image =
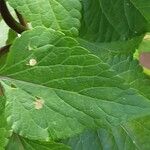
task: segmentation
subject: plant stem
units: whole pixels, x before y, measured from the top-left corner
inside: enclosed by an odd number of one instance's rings
[[[4,95],[1,84],[0,86],[0,96],[3,96]]]
[[[15,9],[16,14],[18,18],[21,25],[27,28],[28,28],[27,24],[22,15]]]
[[[6,4],[5,0],[0,0],[0,9],[1,15],[4,20],[8,26],[16,32],[20,34],[24,31],[28,29],[27,28],[20,24],[13,18],[8,9]]]
[[[0,48],[0,56],[8,52],[9,52],[9,47],[10,49],[11,44],[4,46]]]

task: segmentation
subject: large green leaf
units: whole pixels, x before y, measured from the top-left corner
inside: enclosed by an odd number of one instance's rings
[[[139,11],[147,20],[150,24],[150,2],[146,0],[140,1],[142,0],[131,0],[131,1],[133,4]]]
[[[120,126],[106,126],[99,129],[95,131],[94,130],[90,130],[85,132],[80,135],[74,137],[64,141],[63,142],[71,146],[73,150],[106,150],[108,149],[113,150],[122,150],[120,149],[131,150],[137,149],[144,150],[149,150],[150,146],[149,144],[150,142],[150,138],[149,140],[150,134],[149,130],[150,124],[150,116],[146,116],[144,117],[138,118],[127,123],[123,124]],[[134,85],[134,88],[140,89],[141,93],[149,97],[149,77],[147,81],[142,80],[140,76],[138,75],[137,70],[132,71],[132,73],[130,69],[130,77],[125,73],[123,68],[118,68],[117,66],[122,66],[118,65],[117,64],[117,60],[116,62],[111,59],[110,58],[110,54],[117,58],[117,55],[120,54],[123,56],[123,54],[128,53],[130,54],[138,45],[137,44],[139,39],[135,39],[133,43],[133,40],[132,40],[124,42],[114,42],[110,43],[96,44],[90,43],[86,41],[80,40],[80,43],[85,46],[83,47],[89,48],[92,52],[111,65],[113,69],[117,68],[116,69],[121,71],[120,74],[124,76],[124,80],[126,78],[128,82],[133,80],[133,79],[136,81],[132,82],[139,83]],[[143,44],[139,47],[143,47],[146,45],[144,41]],[[124,63],[127,64],[128,60],[125,60]],[[116,66],[115,68],[113,67],[114,63],[115,62]]]
[[[150,116],[144,116],[146,117],[138,118],[124,125],[124,128],[125,130],[128,134],[133,140],[135,144],[139,149],[144,150],[149,150],[150,146],[150,137],[149,139],[150,135]]]
[[[108,42],[122,40],[124,41],[131,38],[135,36],[141,35],[147,31],[149,26],[147,21],[144,16],[140,13],[139,9],[129,0],[82,0],[83,8],[83,14],[82,23],[80,31],[80,36],[85,39],[92,41],[103,42]],[[145,0],[144,3],[142,0],[143,6],[144,4],[150,6],[150,2]]]
[[[104,124],[121,124],[125,122],[141,116],[149,115],[150,113],[149,89],[145,90],[149,81],[141,72],[141,68],[139,68],[137,62],[133,60],[131,56],[126,53],[123,55],[119,53],[114,55],[113,51],[108,54],[105,63],[104,60],[81,47],[77,41],[71,38],[65,36],[61,33],[50,29],[42,28],[37,28],[33,30],[25,32],[21,38],[17,39],[12,47],[5,66],[0,70],[1,78],[1,82],[4,88],[7,100],[6,111],[7,119],[14,132],[18,133],[20,135],[33,139],[44,140],[65,138],[79,133],[87,128],[98,128]],[[148,82],[142,86],[138,85],[138,79],[142,82]]]
[[[97,130],[91,130],[87,131],[82,134],[69,139],[64,141],[63,142],[71,146],[73,150],[123,150],[121,149],[128,150],[135,150],[139,148],[133,141],[126,131],[121,127],[112,127],[108,128],[104,127],[106,128],[101,128]]]
[[[13,7],[20,11],[21,14],[30,22],[31,22],[33,27],[37,26],[41,26],[43,25],[48,28],[52,28],[58,30],[60,30],[65,33],[71,35],[78,35],[78,30],[80,26],[81,13],[80,15],[81,5],[80,0],[36,0],[8,0],[12,6]]]
[[[105,128],[99,128],[101,129],[95,131],[93,130],[87,131],[82,134],[64,141],[63,142],[71,146],[73,150],[108,150],[106,149],[115,150],[119,150],[123,149],[128,150],[138,150],[136,149],[143,150],[149,150],[149,145],[150,141],[149,136],[150,138],[150,116],[144,116],[146,117],[136,119],[136,120],[129,122],[126,124],[116,127],[109,127],[109,128],[105,126]]]
[[[7,138],[6,124],[7,124],[6,121],[4,111],[5,113],[5,96],[4,98],[3,93],[0,85],[0,150],[4,150],[4,148],[5,146],[7,141],[6,136]]]
[[[62,144],[58,144],[53,142],[46,142],[34,141],[21,137],[16,134],[13,134],[10,139],[8,145],[7,144],[6,150],[70,150],[70,148],[69,147]]]
[[[16,40],[11,48],[6,64],[0,69],[0,78],[7,101],[6,106],[6,115],[8,123],[15,133],[22,136],[24,141],[24,137],[34,140],[40,140],[44,141],[65,139],[80,133],[88,128],[89,130],[69,140],[69,144],[73,149],[84,150],[97,150],[101,149],[108,150],[136,149],[149,150],[150,146],[149,136],[150,94],[150,82],[149,77],[143,74],[143,70],[139,65],[138,61],[133,59],[133,55],[142,40],[143,34],[150,29],[149,1],[131,0],[82,0],[83,9],[82,12],[81,28],[80,29],[81,7],[80,0],[59,0],[55,1],[51,0],[9,0],[12,6],[18,10],[32,25],[35,29],[23,33],[21,37]],[[66,36],[62,33],[73,36],[77,35],[79,27],[80,38],[76,39]],[[57,31],[40,27],[36,28],[38,26],[43,26],[57,30]],[[33,144],[35,142],[25,139],[25,142]]]
[[[71,146],[73,150],[108,150],[106,149],[113,150],[123,150],[121,149],[130,150],[138,149],[145,150],[149,150],[150,145],[149,147],[150,139],[149,141],[150,134],[149,130],[150,124],[150,119],[149,115],[144,117],[138,118],[127,123],[123,124],[119,126],[106,126],[102,127],[97,130],[93,130],[85,131],[84,133],[63,141],[65,143]],[[133,40],[134,39],[124,42],[120,42],[120,41],[109,43],[105,43],[97,44],[88,42],[84,40],[79,40],[82,45],[83,46],[88,49],[96,55],[100,57],[103,61],[110,65],[110,67],[118,72],[120,76],[124,78],[126,82],[130,83],[130,85],[137,89],[140,89],[139,92],[144,95],[150,96],[149,93],[149,78],[146,79],[148,80],[143,80],[143,78],[141,72],[136,69],[135,68],[131,69],[132,64],[130,61],[130,71],[129,69],[126,73],[127,68],[122,67],[124,66],[128,67],[128,60],[124,57],[124,63],[120,64],[118,64],[118,60],[120,59],[119,54],[122,57],[127,54],[129,56],[131,52],[135,50],[141,40],[140,38],[136,38]],[[141,46],[140,44],[140,48],[145,46],[147,41],[144,40],[143,44]],[[112,93],[110,93],[110,98],[112,97]],[[94,97],[98,95],[96,94],[95,93]],[[144,47],[147,48],[149,47]]]
[[[127,123],[123,125],[115,127],[113,126],[109,126],[111,127],[106,126],[95,131],[94,130],[90,130],[83,133],[67,140],[64,140],[63,142],[71,146],[73,150],[119,150],[123,150],[121,149],[128,150],[149,150],[150,136],[150,116],[146,116],[143,118],[139,118],[133,121]]]

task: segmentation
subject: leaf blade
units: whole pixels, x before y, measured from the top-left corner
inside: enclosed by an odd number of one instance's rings
[[[75,1],[69,0],[68,1],[62,0],[53,1],[49,0],[42,0],[44,1],[39,0],[21,1],[9,0],[9,2],[12,6],[12,7],[16,9],[32,24],[33,28],[37,26],[44,26],[48,28],[52,28],[56,30],[59,30],[65,33],[73,36],[77,36],[78,34],[78,30],[80,26],[80,22],[81,16],[80,12],[81,8],[81,5],[79,0],[73,0]]]
[[[20,39],[17,39],[11,49],[6,65],[1,71],[1,79],[5,90],[5,94],[8,102],[6,110],[9,124],[15,132],[32,139],[37,140],[42,140],[66,138],[81,132],[87,128],[97,128],[102,124],[119,124],[138,117],[148,115],[150,111],[150,105],[148,91],[143,96],[142,93],[145,85],[142,87],[135,85],[139,82],[133,82],[135,77],[139,77],[139,74],[145,81],[145,77],[139,73],[133,72],[134,68],[139,69],[137,62],[131,59],[130,56],[122,55],[115,57],[111,55],[107,57],[112,59],[113,63],[113,68],[109,64],[111,60],[104,62],[98,56],[94,55],[84,48],[80,46],[76,40],[65,36],[59,32],[40,27],[30,31],[25,32]],[[36,60],[33,66],[29,63],[31,59]],[[20,46],[20,42],[24,43],[18,52],[18,46]],[[50,116],[43,117],[43,113],[50,114]],[[31,125],[25,122],[27,117]],[[18,58],[13,56],[19,53]],[[42,124],[40,120],[40,118],[44,119]],[[133,74],[134,78],[128,78]],[[63,131],[61,127],[65,127],[65,131]],[[43,78],[44,74],[48,75]],[[119,66],[115,64],[119,62]],[[133,65],[129,66],[131,62]],[[122,66],[120,71],[118,69]]]

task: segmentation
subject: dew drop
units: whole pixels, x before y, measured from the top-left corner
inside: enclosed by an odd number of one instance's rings
[[[44,104],[44,100],[43,100],[40,98],[36,98],[36,101],[34,103],[35,109],[40,110],[38,109],[42,109]]]
[[[21,34],[18,34],[18,37],[21,37]]]
[[[36,59],[30,59],[28,64],[27,65],[31,66],[35,66],[37,63]]]

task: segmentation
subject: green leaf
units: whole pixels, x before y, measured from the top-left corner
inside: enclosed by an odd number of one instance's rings
[[[145,117],[134,119],[136,120],[131,121],[124,125],[125,130],[127,131],[129,135],[134,141],[135,145],[136,145],[140,148],[139,149],[145,150],[149,150],[150,146],[150,137],[149,139],[150,135],[150,116],[145,116]]]
[[[77,135],[73,137],[62,141],[63,143],[67,144],[72,147],[73,150],[105,150],[109,149],[113,150],[120,149],[131,150],[138,149],[145,150],[149,150],[150,144],[149,146],[150,141],[149,139],[150,135],[149,133],[150,127],[149,129],[150,123],[150,118],[149,116],[145,116],[120,125],[121,126],[108,126],[106,125],[102,127],[97,130],[90,130],[86,131],[79,135]],[[141,93],[143,90],[143,94],[148,96],[149,98],[149,83],[148,84],[145,82],[149,82],[149,78],[145,81],[138,75],[136,74],[142,74],[137,69],[134,71],[130,68],[130,77],[126,74],[125,73],[123,68],[122,68],[124,65],[121,66],[121,64],[117,65],[119,59],[118,55],[121,55],[122,57],[127,54],[129,56],[131,52],[135,50],[138,46],[141,40],[141,38],[135,38],[133,41],[133,39],[128,41],[122,42],[119,41],[115,42],[107,43],[103,43],[97,44],[88,42],[84,40],[79,39],[80,44],[98,56],[104,61],[108,63],[113,69],[117,69],[117,73],[118,72],[120,71],[120,75],[127,81],[131,83],[131,80],[135,82],[137,80],[138,85],[137,83],[134,87],[135,88],[140,89]],[[124,57],[124,64],[128,65],[128,62]],[[110,93],[110,97],[112,97],[112,93]],[[132,65],[131,61],[129,65],[131,65],[132,67]],[[147,36],[145,36],[145,40]]]
[[[7,132],[6,125],[7,125],[4,112],[5,110],[5,99],[2,92],[1,85],[0,88],[0,150],[4,150],[5,144],[6,146],[7,138],[6,140]]]
[[[110,149],[114,150],[119,149],[136,149],[149,150],[150,146],[149,136],[150,96],[150,82],[149,77],[145,75],[137,60],[133,60],[133,55],[141,42],[144,34],[150,30],[150,19],[149,10],[150,2],[145,0],[141,2],[140,0],[82,0],[80,4],[80,0],[55,0],[57,1],[49,0],[9,0],[12,6],[20,12],[35,29],[23,33],[20,38],[15,40],[9,54],[5,65],[1,65],[0,74],[0,81],[3,86],[6,99],[6,106],[5,110],[8,124],[21,140],[21,145],[24,141],[29,146],[37,144],[38,148],[44,144],[38,141],[52,141],[65,139],[69,137],[76,136],[75,138],[68,140],[73,149],[86,150],[91,149],[95,150],[100,149]],[[74,39],[65,35],[74,36],[78,35],[79,30],[79,39]],[[81,135],[78,134],[88,129],[90,129]],[[82,138],[83,144],[78,140]],[[81,3],[84,9],[81,11]],[[82,20],[81,17],[80,10],[82,13]],[[13,145],[10,139],[11,147]],[[80,26],[80,18],[81,20],[81,29]]]
[[[80,22],[81,16],[80,12],[81,8],[80,0],[58,0],[54,1],[50,0],[42,0],[44,1],[38,0],[30,0],[26,1],[18,0],[8,0],[8,1],[11,5],[11,6],[20,11],[21,14],[31,23],[33,27],[39,26],[43,26],[43,25],[48,28],[51,28],[62,31],[63,32],[70,35],[74,35],[77,36],[78,34],[78,30],[80,27]]]
[[[145,18],[136,7],[130,0],[111,0],[113,1],[107,0],[82,0],[83,8],[83,15],[81,25],[80,33],[80,37],[81,37],[90,41],[99,42],[106,42],[117,41],[121,40],[124,41],[133,37],[143,34],[147,31],[149,26],[147,21]],[[140,2],[142,3],[149,6],[150,5],[150,1],[145,0],[145,1]]]
[[[137,62],[133,60],[131,56],[126,53],[123,55],[119,53],[110,52],[105,61],[99,57],[93,54],[84,48],[80,46],[78,42],[72,38],[64,36],[63,33],[41,27],[25,32],[20,38],[16,40],[11,48],[6,64],[0,71],[1,78],[1,82],[4,88],[7,100],[6,113],[8,124],[12,127],[13,131],[22,136],[37,140],[63,139],[81,132],[88,128],[98,129],[103,124],[118,125],[138,117],[141,117],[150,114],[149,88],[146,88],[150,81],[141,72],[141,68],[139,68]],[[139,85],[142,81],[143,86]],[[98,49],[102,51],[104,49]]]
[[[150,118],[149,116],[145,116],[147,117],[137,119],[121,126],[115,127],[106,127],[106,126],[95,131],[94,130],[90,130],[85,132],[80,135],[74,137],[63,141],[65,143],[71,146],[73,150],[104,150],[109,149],[113,150],[120,149],[131,150],[138,149],[145,150],[149,150],[149,148],[150,138],[149,140],[150,134],[149,132],[150,128]]]
[[[110,128],[104,127],[106,128],[101,128],[97,130],[90,130],[86,131],[80,135],[78,135],[74,137],[64,141],[63,142],[71,146],[73,150],[122,150],[120,149],[129,150],[135,150],[139,148],[135,143],[134,144],[131,138],[125,130],[121,127],[108,127]]]
[[[146,0],[140,1],[142,0],[131,0],[131,1],[133,4],[140,12],[147,20],[150,24],[150,2]]]
[[[149,136],[150,138],[150,116],[144,116],[146,117],[139,118],[135,120],[129,122],[123,125],[115,127],[116,126],[106,126],[94,131],[94,130],[85,131],[85,132],[80,135],[78,135],[69,139],[64,140],[63,143],[67,144],[71,146],[73,150],[108,150],[106,149],[115,150],[117,149],[132,150],[130,149],[135,150],[139,149],[142,150],[149,150],[149,145],[150,141]]]
[[[52,142],[46,142],[34,141],[21,137],[16,134],[13,134],[9,141],[8,146],[7,144],[6,150],[13,150],[11,149],[16,150],[70,150],[70,148],[69,147],[62,144],[60,144]]]
[[[5,64],[7,58],[7,54],[2,54],[4,55],[0,56],[0,68],[2,68]]]
[[[12,44],[14,40],[18,37],[17,33],[11,29],[9,29],[8,36],[8,38],[6,42],[8,44]]]

